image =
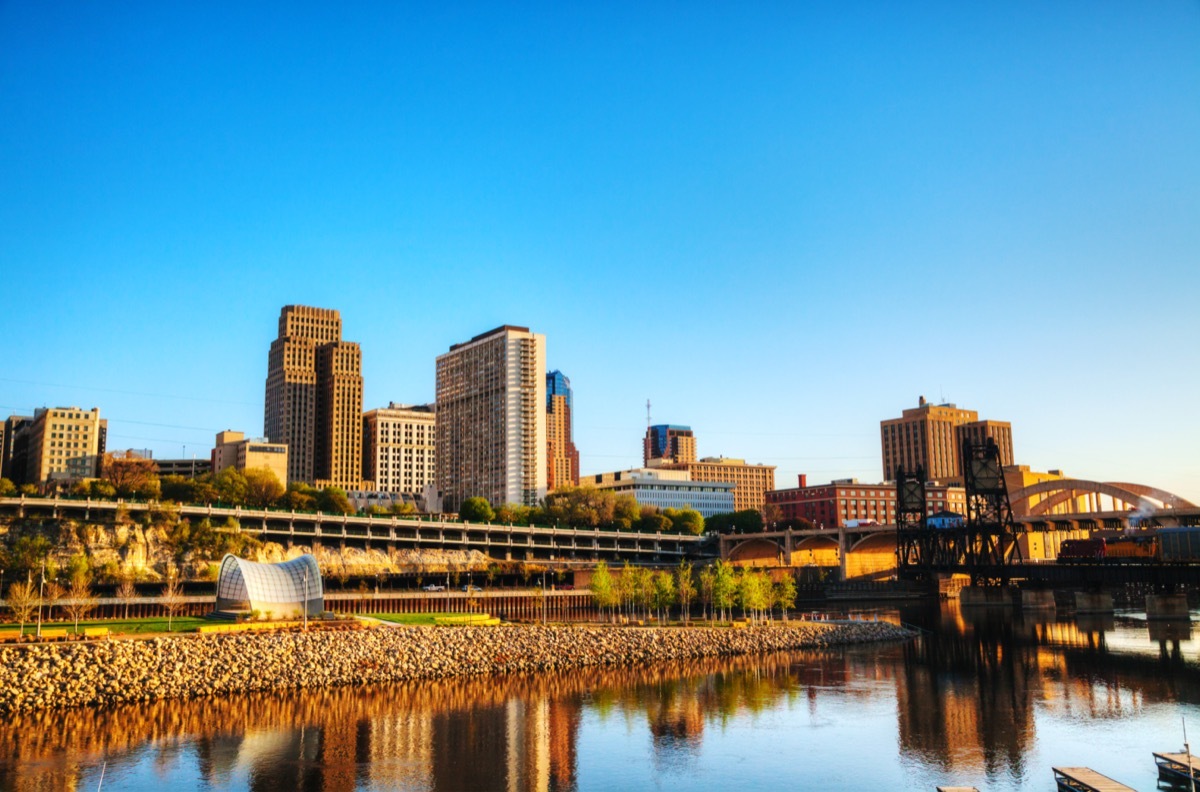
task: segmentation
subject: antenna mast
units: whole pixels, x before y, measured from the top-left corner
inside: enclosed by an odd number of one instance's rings
[[[651,425],[651,403],[648,398],[646,403],[647,415],[647,428],[649,429]]]

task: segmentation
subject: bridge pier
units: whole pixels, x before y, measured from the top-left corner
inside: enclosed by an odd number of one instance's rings
[[[1190,615],[1185,594],[1151,594],[1146,596],[1146,612],[1148,620],[1185,620],[1190,619]]]
[[[995,587],[975,586],[967,586],[962,588],[959,596],[961,605],[965,606],[1000,607],[1013,607],[1017,597],[1017,590],[1010,586]]]
[[[1051,609],[1055,608],[1055,598],[1053,590],[1030,590],[1022,589],[1020,593],[1021,595],[1021,608],[1024,610]]]
[[[1075,592],[1074,597],[1076,613],[1113,613],[1113,603],[1112,594],[1105,592]]]

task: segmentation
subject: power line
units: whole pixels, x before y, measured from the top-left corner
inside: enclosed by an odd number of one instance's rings
[[[60,388],[126,395],[142,396],[163,399],[176,399],[180,400],[220,404],[255,406],[255,403],[238,401],[172,394],[164,394],[80,385],[68,385],[0,377],[0,382],[5,382],[43,387]]]

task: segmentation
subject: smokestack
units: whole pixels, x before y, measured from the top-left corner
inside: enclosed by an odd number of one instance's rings
[[[922,395],[919,398],[919,407],[924,407],[927,403],[926,398]]]
[[[807,488],[807,474],[799,474],[798,477],[799,488]]]

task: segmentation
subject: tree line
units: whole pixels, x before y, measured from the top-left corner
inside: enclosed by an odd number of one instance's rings
[[[789,575],[775,583],[767,572],[737,568],[722,560],[696,571],[690,562],[683,561],[673,570],[652,570],[625,563],[619,574],[614,575],[603,560],[594,569],[589,587],[593,600],[602,613],[607,613],[613,618],[669,620],[673,608],[678,607],[679,616],[685,624],[689,622],[692,605],[698,602],[702,607],[703,618],[708,621],[731,621],[734,608],[741,609],[743,616],[755,622],[769,619],[773,609],[778,608],[785,622],[788,610],[794,607],[797,595],[795,580]]]
[[[541,506],[533,507],[517,504],[503,504],[495,508],[483,497],[466,498],[459,510],[459,518],[469,522],[496,522],[504,524],[549,526],[554,525],[583,528],[600,528],[646,532],[672,532],[699,535],[705,531],[705,518],[693,508],[661,509],[654,506],[639,504],[631,494],[619,494],[610,490],[584,486],[569,486],[556,489],[546,495]]]

